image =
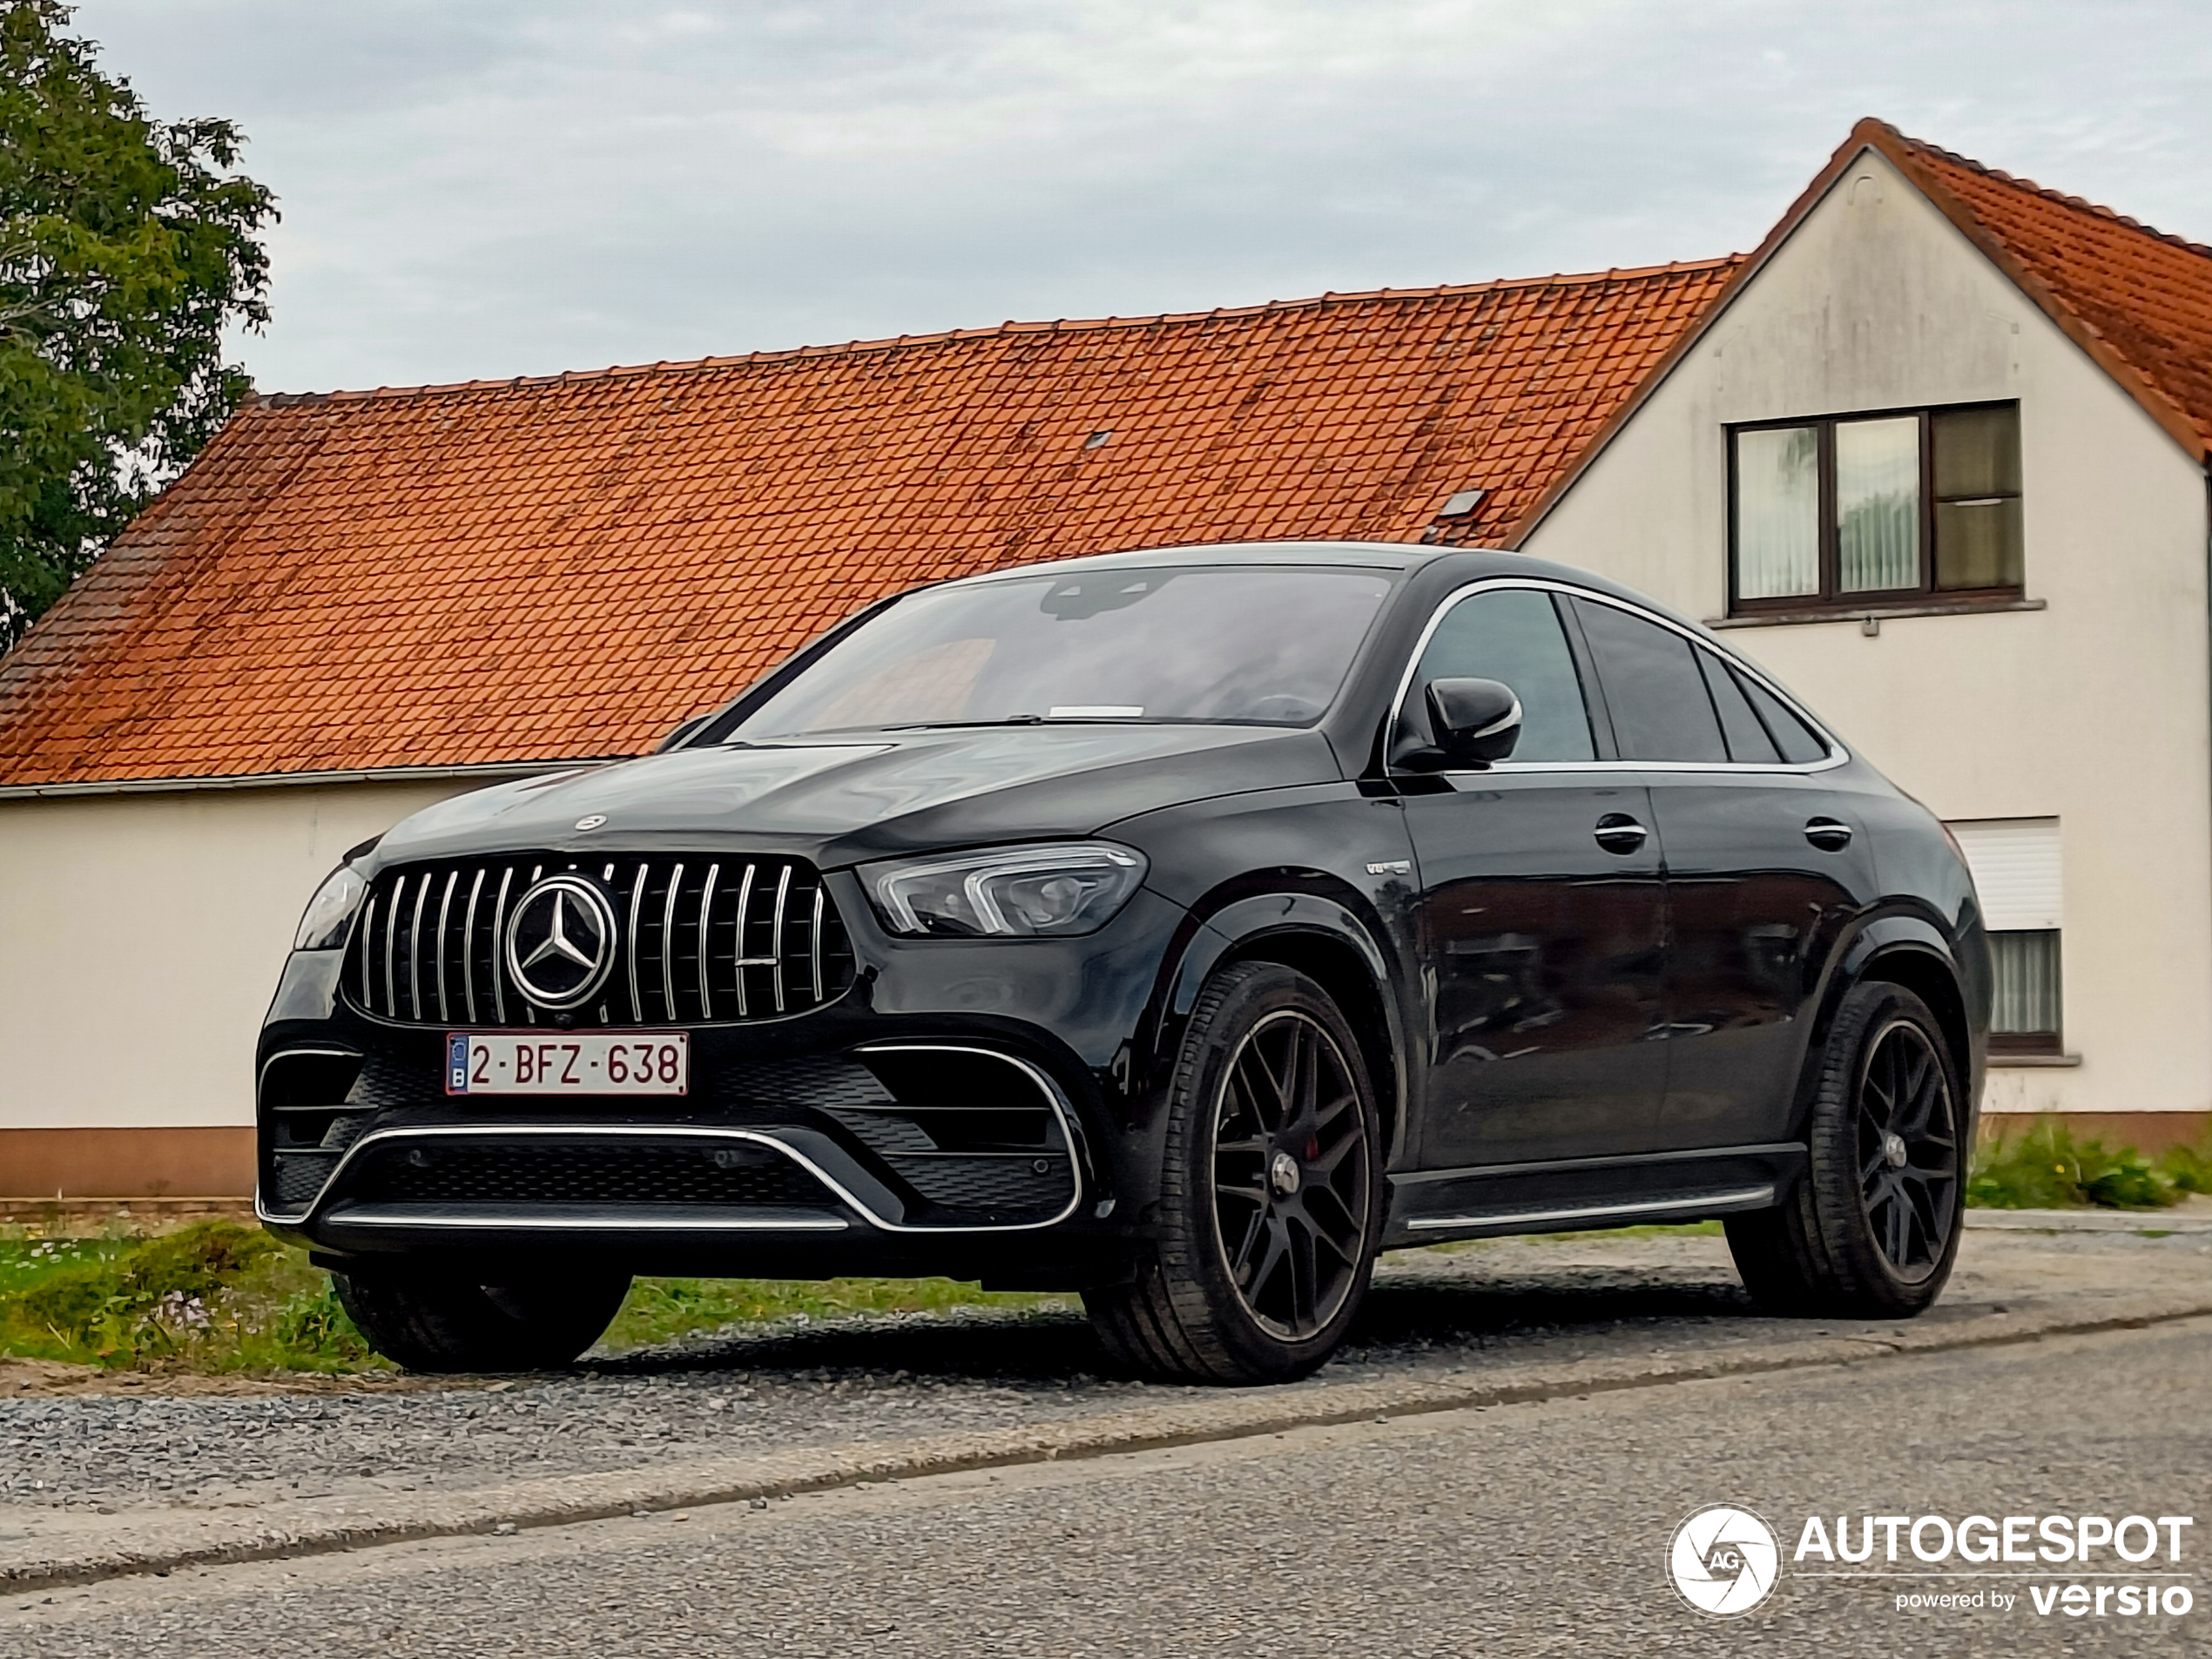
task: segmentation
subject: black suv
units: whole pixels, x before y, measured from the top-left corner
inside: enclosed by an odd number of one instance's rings
[[[1150,1374],[1224,1382],[1285,1379],[1318,1366],[1346,1332],[1380,1249],[1478,1236],[1721,1217],[1743,1279],[1763,1305],[1807,1312],[1909,1316],[1932,1303],[1952,1264],[1986,1045],[1989,959],[1969,873],[1945,829],[1708,632],[1589,574],[1508,555],[1386,544],[1287,543],[1169,549],[1021,568],[911,591],[860,612],[647,757],[481,790],[423,811],[347,858],[305,916],[259,1046],[260,1213],[312,1249],[372,1342],[415,1368],[503,1369],[569,1362],[604,1328],[633,1273],[947,1273],[1005,1287],[1077,1289],[1116,1359]]]

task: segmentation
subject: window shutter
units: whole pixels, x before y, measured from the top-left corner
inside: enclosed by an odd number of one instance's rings
[[[1987,819],[1950,824],[1964,852],[1982,903],[1986,927],[1992,931],[2054,930],[2062,927],[2060,837],[2058,819]]]

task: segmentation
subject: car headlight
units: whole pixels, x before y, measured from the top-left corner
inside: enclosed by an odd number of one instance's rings
[[[308,905],[297,930],[293,949],[300,951],[334,949],[345,944],[349,926],[367,892],[367,884],[349,866],[341,866],[325,880]]]
[[[1109,842],[1083,842],[1007,847],[926,860],[888,861],[862,867],[859,872],[887,928],[897,934],[950,936],[1062,936],[1089,934],[1103,926],[1129,900],[1143,879],[1148,866],[1142,853]]]

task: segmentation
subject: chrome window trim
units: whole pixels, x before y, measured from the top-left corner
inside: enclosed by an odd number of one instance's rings
[[[915,1041],[867,1044],[854,1052],[961,1052],[997,1059],[1024,1073],[1040,1089],[1060,1126],[1075,1178],[1069,1204],[1047,1220],[1020,1224],[968,1225],[916,1225],[888,1220],[877,1213],[800,1150],[764,1131],[690,1126],[510,1124],[494,1121],[473,1124],[399,1127],[374,1130],[356,1139],[339,1157],[307,1207],[292,1215],[266,1210],[258,1181],[253,1202],[257,1219],[290,1226],[306,1226],[314,1220],[335,1184],[354,1159],[373,1146],[410,1139],[462,1138],[489,1140],[516,1136],[562,1139],[624,1138],[731,1140],[772,1148],[794,1162],[872,1226],[885,1232],[922,1235],[1017,1232],[1052,1228],[1067,1220],[1082,1203],[1088,1157],[1063,1092],[1042,1069],[1015,1055],[974,1045]],[[447,1224],[504,1226],[508,1222],[480,1222],[462,1218]],[[538,1224],[548,1229],[583,1224],[548,1220]],[[604,1226],[615,1230],[632,1224],[609,1221]],[[691,1224],[694,1230],[708,1230],[710,1223]]]
[[[1689,626],[1638,605],[1570,583],[1530,577],[1490,577],[1467,583],[1452,592],[1435,607],[1410,654],[1389,710],[1383,752],[1387,757],[1398,734],[1399,717],[1420,661],[1445,617],[1459,604],[1485,590],[1534,590],[1606,604],[1679,635],[1696,648],[1712,651],[1730,667],[1750,677],[1805,723],[1831,751],[1825,759],[1810,763],[1708,762],[1615,759],[1534,762],[1502,760],[1485,769],[1450,768],[1427,776],[1464,777],[1596,772],[1610,775],[1632,772],[1718,773],[1731,775],[1815,774],[1846,765],[1852,758],[1848,749],[1824,725],[1764,673]]]

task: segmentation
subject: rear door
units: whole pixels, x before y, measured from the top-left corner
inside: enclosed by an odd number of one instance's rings
[[[1777,1143],[1786,1136],[1808,1016],[1823,968],[1874,886],[1871,854],[1850,794],[1830,786],[1831,748],[1764,684],[1678,630],[1618,606],[1576,601],[1605,688],[1622,759],[1652,763],[1644,774],[1665,864],[1669,918],[1666,979],[1668,1081],[1658,1143],[1669,1150]]]
[[[1402,799],[1419,865],[1421,931],[1432,1021],[1420,1164],[1429,1170],[1642,1152],[1654,1144],[1665,1078],[1662,982],[1664,895],[1647,789],[1606,769],[1558,597],[1541,587],[1486,587],[1451,605],[1429,634],[1399,716],[1399,729],[1427,732],[1421,691],[1430,678],[1474,675],[1504,681],[1521,698],[1525,725],[1513,759],[1492,769],[1401,779]]]

